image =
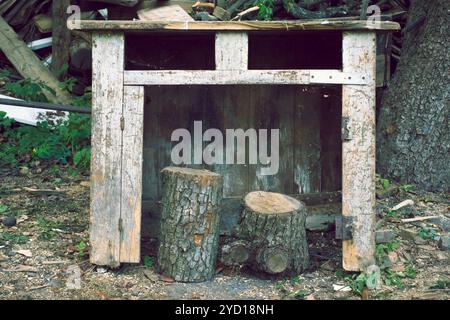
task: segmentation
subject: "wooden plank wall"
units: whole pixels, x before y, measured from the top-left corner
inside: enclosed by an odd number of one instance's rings
[[[144,146],[143,195],[145,201],[158,201],[161,189],[161,184],[159,171],[166,166],[172,165],[170,158],[171,149],[177,143],[171,143],[170,138],[173,130],[186,127],[192,134],[194,121],[203,121],[203,129],[216,128],[220,130],[241,128],[245,130],[249,128],[262,129],[280,129],[280,168],[278,174],[271,176],[258,176],[258,165],[206,165],[200,166],[224,174],[224,193],[225,197],[240,196],[251,190],[266,190],[291,194],[335,191],[340,190],[340,110],[339,106],[341,94],[338,87],[334,88],[289,86],[157,86],[145,88],[146,102],[144,113]],[[190,167],[201,167],[195,164]]]

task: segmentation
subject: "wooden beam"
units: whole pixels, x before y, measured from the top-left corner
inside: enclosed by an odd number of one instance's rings
[[[399,23],[388,21],[382,21],[378,24],[371,24],[366,21],[354,20],[339,20],[327,19],[325,20],[297,20],[275,21],[205,21],[183,22],[159,21],[118,21],[111,20],[107,21],[85,20],[80,22],[68,21],[68,27],[72,30],[83,30],[87,31],[102,30],[129,30],[140,31],[144,30],[153,31],[212,31],[274,31],[278,30],[291,31],[323,30],[334,31],[351,30],[355,31],[374,30],[389,30],[396,31],[400,29]]]
[[[36,56],[32,50],[25,44],[3,18],[0,17],[0,49],[14,66],[22,77],[30,79],[37,82],[43,83],[55,91],[55,95],[46,90],[43,91],[50,102],[57,102],[65,104],[70,104],[72,99],[68,92],[61,90],[59,81],[51,73]]]
[[[90,241],[92,249],[90,253],[90,260],[93,264],[117,267],[120,263],[120,247],[122,171],[122,132],[121,128],[123,101],[124,40],[124,35],[120,32],[94,32],[93,37],[93,68],[92,91],[93,95],[92,112],[92,143],[91,170],[91,220]]]
[[[342,187],[343,215],[353,217],[353,240],[343,240],[343,266],[345,270],[354,271],[362,271],[370,265],[374,264],[375,240],[374,236],[375,220],[375,100],[376,36],[374,32],[355,33],[351,32],[343,32],[343,72],[351,72],[366,74],[369,82],[366,86],[343,85],[343,96],[342,112],[343,122],[342,167]]]
[[[54,75],[60,79],[63,79],[65,75],[64,66],[68,66],[69,58],[69,49],[71,38],[70,30],[66,27],[67,15],[67,9],[70,5],[70,0],[52,0],[52,36],[53,40],[52,51],[52,58],[51,69]]]
[[[248,64],[248,37],[247,33],[243,32],[216,32],[215,49],[215,54],[216,70],[247,70]]]
[[[348,84],[361,85],[366,83],[366,74],[349,73],[347,74],[343,73],[339,70],[151,70],[149,71],[125,71],[124,81],[125,85],[203,85],[201,84],[216,85],[249,84],[301,84],[305,85],[312,84]],[[223,61],[219,63],[219,69],[221,63],[225,63]],[[231,60],[227,63],[233,63]],[[241,67],[244,62],[241,61]]]
[[[142,173],[143,151],[143,137],[144,125],[143,121],[144,103],[144,87],[140,86],[124,86],[123,123],[122,175],[121,203],[121,232],[120,255],[120,262],[135,263],[140,263],[141,216],[142,198]]]

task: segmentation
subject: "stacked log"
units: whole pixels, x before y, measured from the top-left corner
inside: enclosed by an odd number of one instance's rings
[[[302,273],[308,266],[309,262],[308,246],[306,236],[305,223],[307,214],[305,205],[299,201],[289,196],[277,193],[258,191],[247,193],[244,199],[244,209],[234,233],[235,240],[223,245],[221,251],[221,262],[227,265],[247,265],[257,271],[274,275],[293,275]]]

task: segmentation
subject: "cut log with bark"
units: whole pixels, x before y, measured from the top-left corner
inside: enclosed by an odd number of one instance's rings
[[[19,37],[3,18],[0,17],[0,48],[8,59],[15,67],[22,77],[31,79],[31,80],[43,83],[54,91],[55,95],[44,89],[44,93],[49,100],[53,102],[59,102],[65,104],[71,104],[71,99],[70,94],[60,88],[60,83],[36,56],[33,52]]]
[[[228,243],[224,244],[221,248],[220,261],[224,264],[230,266],[238,266],[243,265],[248,262],[251,257],[251,250],[250,243],[246,241],[242,240],[238,240]]]
[[[241,217],[236,229],[236,238],[250,243],[251,253],[250,265],[256,270],[271,274],[289,274],[289,275],[302,273],[308,266],[309,262],[309,258],[305,227],[306,215],[306,208],[304,204],[293,198],[282,194],[269,192],[257,191],[248,193],[244,199],[244,209]]]
[[[162,177],[163,185],[161,205],[161,218],[160,245],[158,255],[158,265],[160,273],[181,282],[198,282],[210,280],[215,273],[215,266],[218,246],[219,228],[219,208],[222,197],[223,183],[221,175],[209,171],[175,167],[169,167],[162,170]]]

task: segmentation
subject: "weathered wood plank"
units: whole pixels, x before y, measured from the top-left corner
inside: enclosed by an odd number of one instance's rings
[[[311,73],[318,74],[316,70],[155,70],[143,71],[125,71],[125,85],[203,85],[207,84],[214,85],[257,84],[274,84],[286,85],[293,84],[297,85],[302,84],[315,84],[317,83],[326,84],[327,80],[321,80],[319,83],[315,78],[311,77]],[[366,74],[357,74],[353,73],[345,74],[338,70],[320,70],[322,74],[326,74],[330,84],[347,84],[362,85],[366,83]]]
[[[92,119],[92,143],[91,172],[91,218],[90,241],[92,248],[90,255],[90,259],[93,264],[115,267],[119,265],[120,257],[120,233],[121,195],[122,181],[121,177],[122,147],[122,138],[121,123],[123,100],[124,33],[96,32],[93,36],[93,77],[92,86],[93,96]]]
[[[124,86],[123,123],[122,175],[121,204],[121,225],[120,262],[135,263],[139,263],[140,258],[141,218],[142,188],[142,170],[143,148],[143,131],[144,87],[132,86]]]
[[[290,194],[294,193],[293,187],[294,183],[294,100],[296,86],[256,86],[251,89],[250,95],[251,103],[250,127],[255,129],[258,134],[261,129],[267,130],[267,155],[271,157],[272,161],[276,161],[276,152],[278,152],[279,162],[278,171],[272,175],[262,175],[261,169],[270,167],[274,168],[275,164],[262,164],[258,153],[258,164],[249,164],[249,191],[253,191],[257,190],[279,192],[286,194]],[[272,144],[272,129],[279,129],[279,137],[278,148]],[[259,150],[265,151],[262,148],[260,137],[258,136]]]
[[[347,72],[360,72],[366,74],[370,83],[365,86],[344,85],[342,90],[343,100],[342,109],[343,125],[347,123],[343,131],[342,156],[342,164],[343,176],[342,187],[343,215],[353,217],[353,240],[343,240],[343,266],[345,270],[354,271],[363,270],[370,265],[374,264],[375,241],[374,236],[375,210],[375,114],[376,36],[375,32],[355,33],[345,32],[343,36],[343,69]]]
[[[247,33],[243,32],[217,32],[216,35],[215,52],[216,70],[247,70],[248,64],[248,37]]]
[[[294,180],[295,192],[301,194],[319,192],[321,188],[321,168],[320,159],[322,153],[320,139],[320,127],[321,105],[322,100],[320,88],[316,87],[299,87],[296,91],[294,117],[295,121],[294,136],[294,143],[295,147],[294,154]]]
[[[311,30],[351,30],[355,31],[372,30],[391,30],[395,31],[400,29],[399,23],[388,21],[382,21],[376,24],[369,23],[365,20],[361,21],[357,20],[344,20],[325,19],[323,20],[297,20],[275,21],[197,21],[191,22],[151,21],[116,21],[112,20],[106,21],[84,20],[77,25],[74,21],[68,21],[68,27],[73,30],[127,30],[176,31],[225,31],[229,30],[233,31],[267,31],[276,30],[287,31],[300,30],[304,31]]]

